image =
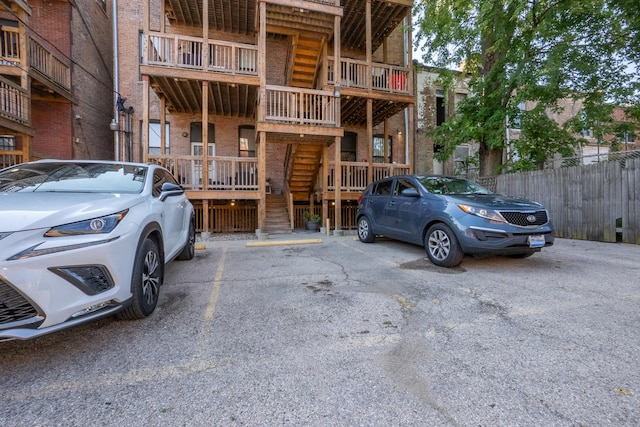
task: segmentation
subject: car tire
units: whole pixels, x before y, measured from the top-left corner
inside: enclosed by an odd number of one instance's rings
[[[451,228],[444,224],[440,223],[432,225],[427,232],[424,242],[425,249],[430,260],[433,264],[444,267],[454,267],[460,264],[464,258],[464,254],[460,247],[456,237]]]
[[[375,237],[372,229],[370,220],[365,216],[363,216],[358,219],[358,226],[357,231],[359,240],[364,243],[370,243],[374,241]]]
[[[195,250],[195,242],[196,238],[195,233],[195,229],[194,220],[190,220],[189,231],[187,241],[185,245],[180,253],[177,258],[179,260],[190,260],[194,258]]]
[[[163,280],[163,262],[157,244],[152,238],[146,237],[137,253],[133,269],[132,282],[132,296],[130,304],[117,314],[120,319],[131,320],[144,318],[148,316],[154,311],[158,301],[160,290]]]

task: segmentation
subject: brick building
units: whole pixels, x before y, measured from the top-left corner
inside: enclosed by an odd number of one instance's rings
[[[457,104],[468,97],[470,93],[467,83],[468,79],[461,73],[456,73],[455,82],[449,89],[439,83],[440,71],[436,68],[416,65],[416,82],[417,108],[416,106],[415,167],[416,173],[431,173],[451,175],[473,175],[475,171],[468,160],[475,155],[477,149],[473,143],[463,144],[457,148],[453,157],[444,162],[437,161],[434,156],[438,149],[428,132],[439,126],[455,113]]]
[[[112,56],[111,23],[104,1],[72,2],[65,0],[11,0],[0,3],[0,36],[2,47],[0,62],[0,167],[38,158],[113,158],[113,136],[108,126],[112,113]]]
[[[336,231],[355,226],[356,199],[370,181],[387,175],[413,171],[413,85],[410,23],[412,0],[248,0],[240,2],[189,0],[141,0],[118,3],[118,62],[117,91],[125,101],[117,118],[119,125],[119,157],[156,162],[167,166],[185,187],[198,212],[197,220],[199,232],[241,231],[286,232],[302,226],[303,210],[319,213],[323,224]]]

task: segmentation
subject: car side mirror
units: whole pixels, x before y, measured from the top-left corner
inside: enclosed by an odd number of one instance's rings
[[[167,198],[171,196],[175,196],[184,194],[184,189],[179,185],[168,182],[164,182],[161,188],[160,201],[164,201]]]
[[[417,189],[413,188],[405,188],[407,189],[403,189],[400,194],[405,197],[420,197],[420,194]]]

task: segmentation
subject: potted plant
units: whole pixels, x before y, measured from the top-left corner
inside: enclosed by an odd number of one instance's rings
[[[304,211],[303,214],[303,220],[305,225],[305,229],[307,230],[316,231],[319,229],[320,217],[318,214],[312,214],[308,211]]]

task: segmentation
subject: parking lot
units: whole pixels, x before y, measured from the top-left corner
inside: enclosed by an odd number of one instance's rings
[[[190,426],[333,426],[337,425],[396,426],[638,426],[640,417],[640,246],[557,239],[555,245],[527,259],[493,258],[465,258],[459,268],[447,269],[430,265],[423,248],[383,239],[363,245],[352,236],[326,237],[316,233],[299,233],[265,240],[208,242],[192,261],[170,263],[157,310],[148,320],[127,322],[108,318],[33,340],[0,343],[0,418],[5,426],[83,425]]]

